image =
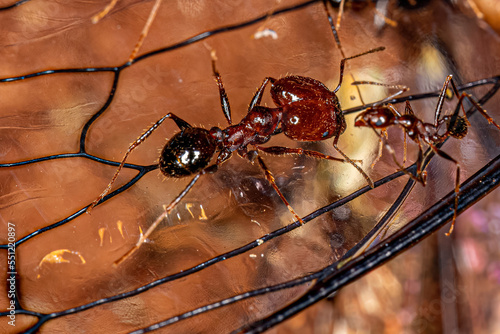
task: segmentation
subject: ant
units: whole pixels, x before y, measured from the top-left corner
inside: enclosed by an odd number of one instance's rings
[[[455,194],[454,213],[452,223],[450,228],[446,235],[449,236],[453,231],[458,209],[458,200],[460,189],[460,167],[459,162],[436,146],[440,144],[450,137],[461,139],[466,136],[470,124],[467,118],[463,105],[463,101],[466,97],[470,102],[486,119],[500,130],[500,126],[496,123],[470,94],[464,92],[460,95],[451,74],[446,79],[440,93],[434,116],[434,123],[426,123],[417,117],[414,113],[408,100],[406,102],[405,111],[402,116],[391,104],[373,106],[358,115],[355,120],[355,126],[360,127],[371,127],[377,135],[381,143],[384,142],[386,147],[391,154],[395,162],[399,168],[413,179],[425,186],[427,173],[422,166],[424,161],[423,144],[426,144],[435,153],[443,158],[453,162],[456,166]],[[406,134],[419,145],[419,150],[416,175],[409,172],[398,162],[394,150],[385,140],[383,136],[387,128],[394,125],[399,125],[404,131],[406,145]],[[445,116],[441,117],[444,99],[450,82],[454,94],[458,99],[457,107],[452,115]],[[462,108],[464,116],[459,116],[460,109]],[[378,158],[380,158],[382,152],[380,149]],[[355,86],[362,82],[354,82]],[[380,129],[382,133],[377,132],[376,129]]]
[[[336,93],[341,85],[346,61],[368,54],[384,50],[383,46],[341,60],[339,84],[332,92],[321,82],[311,78],[294,75],[277,79],[267,76],[252,99],[246,116],[237,124],[232,124],[230,105],[222,81],[221,76],[216,67],[216,56],[212,50],[212,69],[219,91],[221,107],[229,126],[225,130],[215,126],[209,130],[202,128],[194,127],[173,113],[169,113],[162,117],[134,141],[127,150],[116,172],[106,188],[86,210],[88,214],[109,192],[130,153],[143,142],[167,119],[172,119],[180,129],[166,144],[161,152],[159,160],[159,169],[166,177],[179,178],[195,175],[185,188],[165,209],[162,213],[141,237],[134,247],[118,260],[115,264],[120,264],[140,247],[157,226],[175,207],[188,192],[202,175],[216,172],[221,165],[231,157],[234,152],[253,163],[257,161],[266,178],[295,219],[303,224],[302,220],[295,212],[276,185],[273,175],[259,155],[259,151],[275,155],[293,154],[304,155],[317,158],[351,163],[365,178],[373,188],[373,181],[359,166],[337,147],[338,139],[347,127]],[[283,133],[292,140],[301,141],[321,141],[334,137],[333,146],[345,159],[338,158],[315,151],[277,146],[265,147],[259,146],[271,140],[272,135]],[[272,84],[270,90],[276,109],[259,105],[268,82]],[[216,162],[210,164],[216,154]],[[249,150],[250,145],[255,148]]]
[[[319,81],[311,78],[293,75],[277,79],[267,76],[252,98],[246,116],[237,124],[232,124],[230,105],[222,81],[221,76],[217,69],[215,51],[211,52],[212,62],[212,71],[219,90],[221,108],[229,126],[225,130],[215,126],[209,130],[193,126],[171,112],[166,114],[141,135],[130,145],[113,177],[104,191],[86,210],[88,214],[109,192],[130,153],[143,142],[167,119],[172,119],[180,129],[166,144],[161,152],[159,160],[159,170],[167,177],[178,178],[194,176],[181,193],[166,207],[163,212],[140,238],[136,245],[114,263],[118,265],[135,252],[161,222],[175,207],[190,190],[202,175],[216,172],[221,165],[231,157],[234,152],[253,163],[257,162],[264,173],[267,180],[293,216],[295,220],[303,224],[302,220],[295,212],[276,185],[273,175],[259,155],[259,151],[275,155],[295,154],[324,159],[350,163],[361,173],[371,187],[374,187],[373,181],[357,164],[338,148],[337,144],[340,136],[346,130],[346,123],[336,94],[342,83],[345,64],[348,60],[384,50],[383,46],[349,57],[344,57],[340,62],[340,72],[338,86],[332,91]],[[269,147],[259,146],[269,141],[271,137],[281,133],[294,141],[322,141],[333,137],[333,148],[342,155],[343,159],[310,150],[277,146]],[[271,84],[270,93],[276,108],[265,107],[260,105],[267,84]],[[335,28],[324,1],[325,8],[335,39],[339,43]],[[392,88],[400,87],[380,84]],[[210,164],[216,155],[215,161]]]

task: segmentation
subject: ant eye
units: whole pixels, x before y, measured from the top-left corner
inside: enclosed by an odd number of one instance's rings
[[[323,138],[327,137],[329,134],[328,130],[327,132],[326,130],[322,135]]]

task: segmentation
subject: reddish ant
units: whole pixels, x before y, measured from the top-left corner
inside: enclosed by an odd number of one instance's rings
[[[434,123],[425,123],[415,115],[408,100],[406,103],[405,112],[403,116],[390,104],[370,107],[356,117],[355,122],[355,126],[362,127],[371,127],[391,154],[398,167],[416,181],[425,186],[426,182],[426,173],[422,167],[424,160],[424,156],[422,143],[427,145],[438,155],[456,164],[455,198],[453,219],[449,232],[445,235],[450,235],[453,231],[458,209],[458,202],[460,179],[460,165],[456,160],[436,146],[443,142],[449,137],[460,139],[466,135],[470,124],[465,113],[463,105],[463,101],[466,97],[470,102],[488,121],[496,126],[500,131],[500,126],[495,122],[471,95],[464,92],[460,95],[450,74],[445,81],[439,97],[435,112]],[[390,145],[386,142],[382,134],[375,130],[380,128],[384,133],[388,127],[393,125],[397,125],[403,128],[405,134],[418,144],[419,148],[419,153],[417,161],[417,171],[415,175],[407,171],[398,161],[394,151]],[[454,93],[458,99],[458,103],[456,109],[452,115],[440,117],[446,92],[450,83]],[[464,116],[459,116],[460,109],[463,110]],[[355,86],[362,82],[354,82]],[[380,150],[379,157],[382,153]]]
[[[332,91],[315,79],[299,76],[288,76],[278,79],[267,77],[255,94],[249,106],[247,115],[237,124],[232,124],[230,107],[220,74],[215,66],[216,56],[212,51],[212,70],[219,89],[222,110],[229,125],[225,130],[215,127],[209,130],[192,126],[182,119],[172,113],[168,113],[155,123],[130,145],[112,179],[104,191],[87,209],[87,214],[109,193],[129,154],[157,129],[166,119],[171,118],[181,130],[167,142],[161,153],[159,161],[160,172],[169,177],[179,178],[194,175],[194,177],[182,192],[167,206],[163,212],[148,229],[132,249],[115,263],[120,263],[137,250],[158,225],[190,190],[201,175],[216,172],[221,164],[228,160],[234,152],[252,162],[256,160],[264,172],[268,181],[294,217],[296,221],[303,222],[290,205],[276,185],[273,175],[259,155],[258,150],[274,155],[299,154],[321,159],[325,159],[351,163],[365,178],[373,188],[373,183],[367,174],[337,147],[339,137],[347,126],[336,94],[341,85],[346,61],[357,57],[384,50],[383,46],[354,56],[342,59],[340,63],[340,76],[338,86]],[[299,141],[320,141],[334,137],[333,146],[345,159],[336,158],[319,152],[297,148],[290,148],[277,146],[269,147],[259,146],[270,140],[272,136],[282,132],[291,139]],[[265,87],[270,81],[271,85],[270,93],[277,108],[259,106]],[[211,160],[218,153],[215,164],[210,165]],[[252,145],[255,149],[249,150],[248,145]]]
[[[181,130],[167,142],[161,153],[159,161],[159,169],[165,176],[179,178],[194,175],[193,179],[177,197],[167,206],[163,212],[140,238],[136,245],[115,263],[119,264],[140,247],[157,226],[175,207],[190,190],[202,174],[215,173],[221,164],[228,160],[234,152],[253,163],[257,161],[264,172],[266,178],[293,216],[296,221],[303,222],[290,205],[276,185],[273,175],[259,155],[258,151],[276,155],[293,154],[306,155],[314,158],[348,162],[358,170],[373,188],[373,181],[360,167],[336,146],[339,138],[346,128],[346,123],[336,94],[342,83],[345,61],[368,54],[384,50],[383,46],[341,60],[339,81],[337,86],[332,92],[322,83],[314,79],[300,76],[288,76],[278,79],[267,76],[255,94],[249,106],[247,115],[237,124],[232,124],[230,107],[220,74],[215,66],[216,55],[212,51],[212,71],[218,86],[222,110],[229,125],[225,130],[215,127],[209,130],[194,127],[171,112],[162,117],[129,146],[118,168],[109,184],[101,194],[87,209],[87,214],[109,193],[129,154],[157,129],[166,119],[171,118]],[[322,141],[333,137],[333,146],[345,159],[336,158],[316,151],[276,146],[266,147],[259,146],[269,141],[272,136],[283,132],[290,139],[298,141]],[[260,104],[267,83],[271,84],[270,93],[276,108],[265,107]],[[338,44],[338,38],[325,3],[325,9]],[[210,164],[217,153],[216,162]],[[252,145],[254,149],[249,150],[248,145]],[[388,86],[394,88],[400,86]]]

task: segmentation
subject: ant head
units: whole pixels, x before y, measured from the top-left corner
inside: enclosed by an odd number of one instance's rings
[[[174,177],[178,178],[191,175],[201,171],[209,164],[217,148],[217,143],[215,138],[211,135],[209,131],[201,128],[197,128],[189,127],[176,134],[170,139],[162,150],[159,162],[160,169],[163,174],[170,177]]]
[[[448,134],[453,137],[459,139],[465,137],[468,131],[468,126],[467,121],[465,117],[445,117],[444,119],[446,123],[447,129]]]
[[[360,114],[355,118],[355,126],[360,127],[366,127],[370,126],[374,128],[379,128],[383,129],[387,127],[392,124],[394,117],[393,113],[385,106],[378,107],[370,107]]]

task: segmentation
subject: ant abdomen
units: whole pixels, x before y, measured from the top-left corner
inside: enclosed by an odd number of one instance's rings
[[[332,92],[321,82],[312,78],[299,76],[287,76],[272,82],[271,93],[272,98],[275,103],[280,106],[285,106],[289,104],[304,100],[337,100],[336,95]]]
[[[346,126],[337,96],[327,88],[324,84],[317,80],[310,78],[298,76],[288,76],[272,82],[271,93],[273,100],[281,109],[283,113],[282,120],[282,129],[285,135],[290,138],[299,141],[321,141],[342,134],[345,130]]]
[[[445,117],[444,119],[447,125],[449,135],[455,138],[460,139],[464,138],[467,135],[468,131],[468,127],[467,120],[463,117],[457,117],[454,123],[455,124],[450,124],[452,120],[452,117]]]
[[[201,128],[195,128],[192,127],[184,129],[172,137],[167,143],[163,149],[160,156],[159,163],[160,171],[165,175],[171,177],[179,178],[191,175],[199,172],[203,169],[208,166],[217,148],[216,140],[210,134],[208,130]]]
[[[338,113],[327,101],[320,103],[316,100],[304,100],[283,107],[282,125],[282,129],[285,135],[293,140],[302,141],[321,141],[343,133],[346,127],[345,121],[343,115]]]
[[[355,127],[364,127],[362,126],[368,127],[368,126],[379,129],[383,129],[392,124],[394,125],[395,115],[391,113],[388,113],[386,107],[382,106],[383,107],[373,107],[368,109],[364,112],[356,117],[355,122]]]

